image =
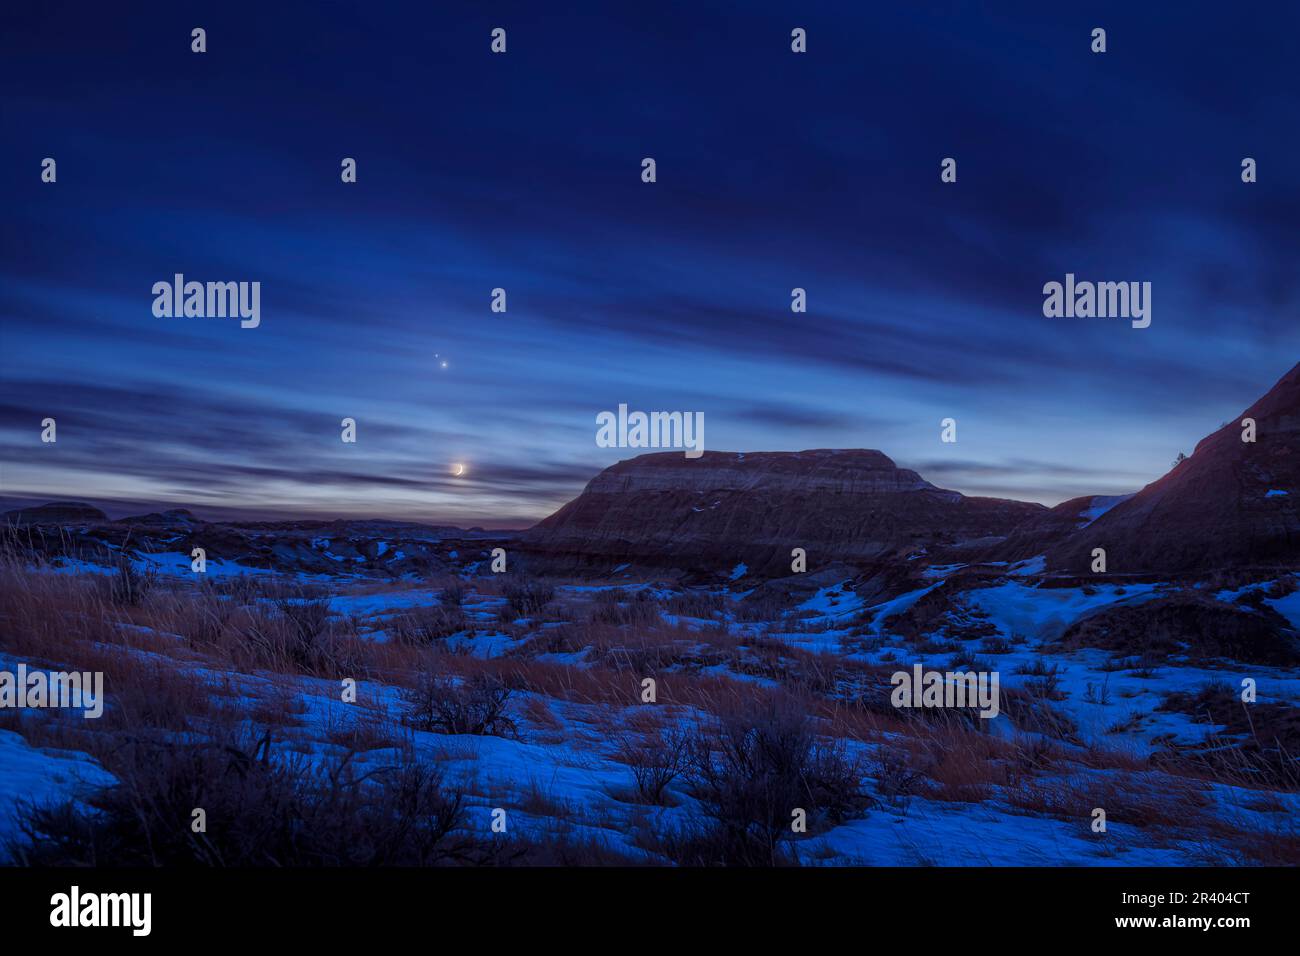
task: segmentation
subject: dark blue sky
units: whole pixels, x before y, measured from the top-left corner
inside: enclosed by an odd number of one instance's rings
[[[1297,5],[1077,3],[225,4],[8,5],[0,41],[3,377],[0,418],[4,495],[187,503],[204,507],[522,525],[572,497],[597,470],[633,452],[595,446],[595,414],[618,407],[703,411],[710,450],[876,447],[945,488],[1051,502],[1081,494],[1129,492],[1163,473],[1175,455],[1248,405],[1296,361],[1300,292],[1300,82]],[[1152,327],[1136,331],[1124,320],[1043,318],[1041,286],[1070,272],[1083,279],[1152,281]],[[232,320],[153,317],[151,286],[178,271],[193,279],[261,281],[262,326],[246,331]],[[489,30],[507,28],[509,53],[490,55]],[[358,444],[338,441],[342,416],[358,419]],[[339,182],[341,157],[358,159],[358,184]],[[939,442],[939,419],[958,419],[958,443]],[[58,444],[40,444],[39,421],[58,419]],[[958,183],[939,183],[942,157],[958,159]],[[792,27],[808,29],[809,53],[790,53]],[[1107,28],[1109,53],[1089,52],[1092,27]],[[808,314],[788,310],[793,286],[808,289]],[[189,52],[193,26],[207,28],[209,53]],[[509,292],[508,314],[489,312],[491,288]],[[1240,182],[1242,157],[1258,159],[1259,183]],[[43,157],[58,160],[58,184],[39,182]],[[658,160],[658,183],[639,181],[643,156]]]

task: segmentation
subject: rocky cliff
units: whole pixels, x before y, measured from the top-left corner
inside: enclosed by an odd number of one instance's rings
[[[1300,368],[1298,364],[1252,406],[1197,444],[1193,454],[1161,478],[1046,550],[1048,570],[1088,574],[1093,548],[1106,550],[1108,573],[1197,573],[1221,569],[1300,568]],[[1255,442],[1243,441],[1243,420],[1249,418],[1256,422]]]
[[[596,476],[579,496],[524,535],[523,548],[554,558],[661,565],[701,571],[724,569],[743,564],[755,572],[789,572],[792,548],[805,548],[810,569],[831,560],[873,562],[979,539],[998,538],[1045,508],[1038,505],[999,499],[971,498],[933,486],[913,471],[900,468],[878,450],[819,450],[795,452],[708,452],[694,460],[675,452],[648,454],[617,463]]]

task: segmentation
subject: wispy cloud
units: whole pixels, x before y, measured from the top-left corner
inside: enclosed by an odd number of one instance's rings
[[[1054,500],[1130,489],[1159,475],[1174,455],[1245,406],[1294,362],[1300,314],[1300,185],[1282,169],[1300,150],[1291,42],[1299,11],[1225,20],[1216,6],[1196,1],[1180,19],[1130,6],[1107,13],[1126,50],[1099,65],[1081,54],[1077,19],[1048,6],[992,17],[976,6],[935,13],[919,5],[806,14],[814,51],[798,62],[786,51],[787,7],[750,3],[743,18],[693,3],[668,4],[693,29],[655,34],[637,12],[603,4],[567,18],[520,8],[511,17],[527,41],[496,63],[437,9],[413,4],[398,18],[356,18],[334,8],[226,5],[210,13],[223,71],[215,83],[175,46],[175,13],[163,3],[128,27],[107,8],[67,16],[48,4],[16,12],[28,41],[0,37],[7,117],[5,254],[0,260],[4,490],[75,494],[519,524],[547,513],[615,458],[593,444],[593,415],[618,403],[704,411],[711,448],[876,447],[956,490]],[[1154,282],[1152,328],[1043,318],[1041,285],[1066,273]],[[212,320],[154,319],[149,287],[173,275],[262,281],[264,325],[249,332]],[[1203,44],[1202,22],[1215,22],[1223,48],[1254,50],[1249,70]],[[961,421],[960,464],[935,447],[940,418]],[[56,155],[59,184],[40,185],[29,157]],[[57,449],[32,441],[45,414],[60,420]],[[1261,182],[1243,186],[1236,165],[1247,153],[1260,158]],[[344,448],[336,433],[342,416],[359,420],[359,444]],[[648,187],[637,176],[643,155],[659,159],[660,182]],[[358,157],[359,183],[338,183],[341,156]],[[939,158],[958,158],[958,184],[938,183]],[[492,288],[508,289],[508,313],[487,311]],[[808,313],[789,311],[792,287],[808,290]],[[339,70],[339,62],[384,63],[383,70]],[[468,463],[470,480],[450,480],[453,462]],[[37,70],[57,50],[62,69]]]

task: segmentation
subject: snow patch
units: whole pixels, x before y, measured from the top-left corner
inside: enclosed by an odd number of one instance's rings
[[[40,804],[54,803],[81,796],[92,789],[113,784],[116,779],[85,753],[31,747],[18,733],[0,729],[0,809],[0,842],[17,835],[14,829],[14,811],[19,801],[30,801]]]
[[[1080,529],[1085,528],[1116,506],[1134,497],[1135,492],[1127,495],[1117,496],[1092,496],[1089,506],[1079,513],[1080,522],[1076,527]]]

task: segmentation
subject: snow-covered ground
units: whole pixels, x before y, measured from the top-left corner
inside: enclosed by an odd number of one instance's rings
[[[669,784],[663,807],[633,798],[635,782],[622,747],[651,711],[659,731],[689,731],[712,718],[694,704],[644,705],[635,694],[640,672],[627,676],[629,695],[622,704],[586,698],[579,693],[517,689],[509,702],[517,732],[504,736],[436,733],[415,729],[404,721],[408,705],[398,684],[372,678],[358,681],[356,702],[345,702],[334,679],[262,671],[237,673],[197,659],[176,640],[176,665],[203,676],[215,699],[252,717],[274,704],[286,714],[281,732],[293,751],[318,760],[337,750],[340,732],[364,722],[379,727],[400,746],[440,766],[466,795],[470,827],[486,827],[494,809],[505,808],[518,832],[551,832],[559,819],[570,834],[600,841],[627,858],[661,861],[648,847],[645,832],[699,821],[702,810],[683,775]],[[997,642],[975,639],[961,644],[999,674],[1004,689],[1025,689],[1045,665],[1053,670],[1057,695],[1050,705],[1077,725],[1077,742],[1054,741],[1070,771],[1058,779],[1044,772],[1032,785],[1092,788],[1114,771],[1091,767],[1088,747],[1111,750],[1137,763],[1169,741],[1194,743],[1221,729],[1160,705],[1171,691],[1190,691],[1209,681],[1256,680],[1261,702],[1300,703],[1300,674],[1295,669],[1161,665],[1149,673],[1111,666],[1112,653],[1090,648],[1044,654],[1044,647],[1080,616],[1109,605],[1142,603],[1162,593],[1156,584],[1071,588],[1043,587],[1033,562],[1021,562],[995,583],[963,592],[964,607],[988,623]],[[925,739],[880,739],[841,738],[837,743],[860,761],[863,788],[875,804],[861,815],[796,840],[803,862],[833,865],[1185,865],[1206,861],[1204,841],[1156,832],[1116,810],[1103,840],[1089,828],[1089,807],[1068,815],[1044,811],[1014,787],[981,783],[980,798],[935,783],[901,799],[883,789],[880,764],[887,755],[926,747]],[[741,688],[776,689],[784,678],[748,665],[759,641],[824,661],[898,670],[917,662],[934,669],[947,669],[954,652],[920,653],[887,625],[962,568],[930,567],[923,576],[931,582],[874,605],[866,604],[849,581],[819,588],[770,620],[754,621],[741,601],[750,591],[721,589],[720,610],[661,614],[674,654],[703,663],[667,663],[658,676],[678,673]],[[602,655],[585,648],[533,652],[529,642],[552,631],[639,649],[638,624],[586,632],[598,602],[650,600],[661,606],[690,594],[657,582],[561,585],[545,613],[512,617],[499,590],[470,582],[462,604],[466,628],[444,639],[449,667],[459,660],[530,662],[580,673],[598,667]],[[76,797],[90,786],[112,784],[112,776],[84,754],[34,748],[9,729],[0,732],[0,835],[19,798]],[[390,645],[393,618],[439,604],[438,589],[398,581],[384,586],[338,578],[331,589],[328,608],[376,646]],[[1210,813],[1230,826],[1295,827],[1296,794],[1271,794],[1282,809],[1259,810],[1257,790],[1200,781]],[[1159,799],[1162,781],[1154,771],[1135,770],[1121,783]],[[991,734],[1013,749],[1031,739],[1003,718]],[[1300,616],[1300,591],[1267,602],[1295,624]],[[361,764],[389,761],[396,751],[382,744],[359,754]],[[154,661],[168,659],[166,652],[114,649]],[[173,555],[167,567],[188,573],[188,557]]]
[[[16,732],[0,729],[0,848],[7,840],[18,837],[16,814],[26,802],[42,805],[82,796],[93,788],[112,784],[115,779],[86,754],[74,751],[32,747]]]

